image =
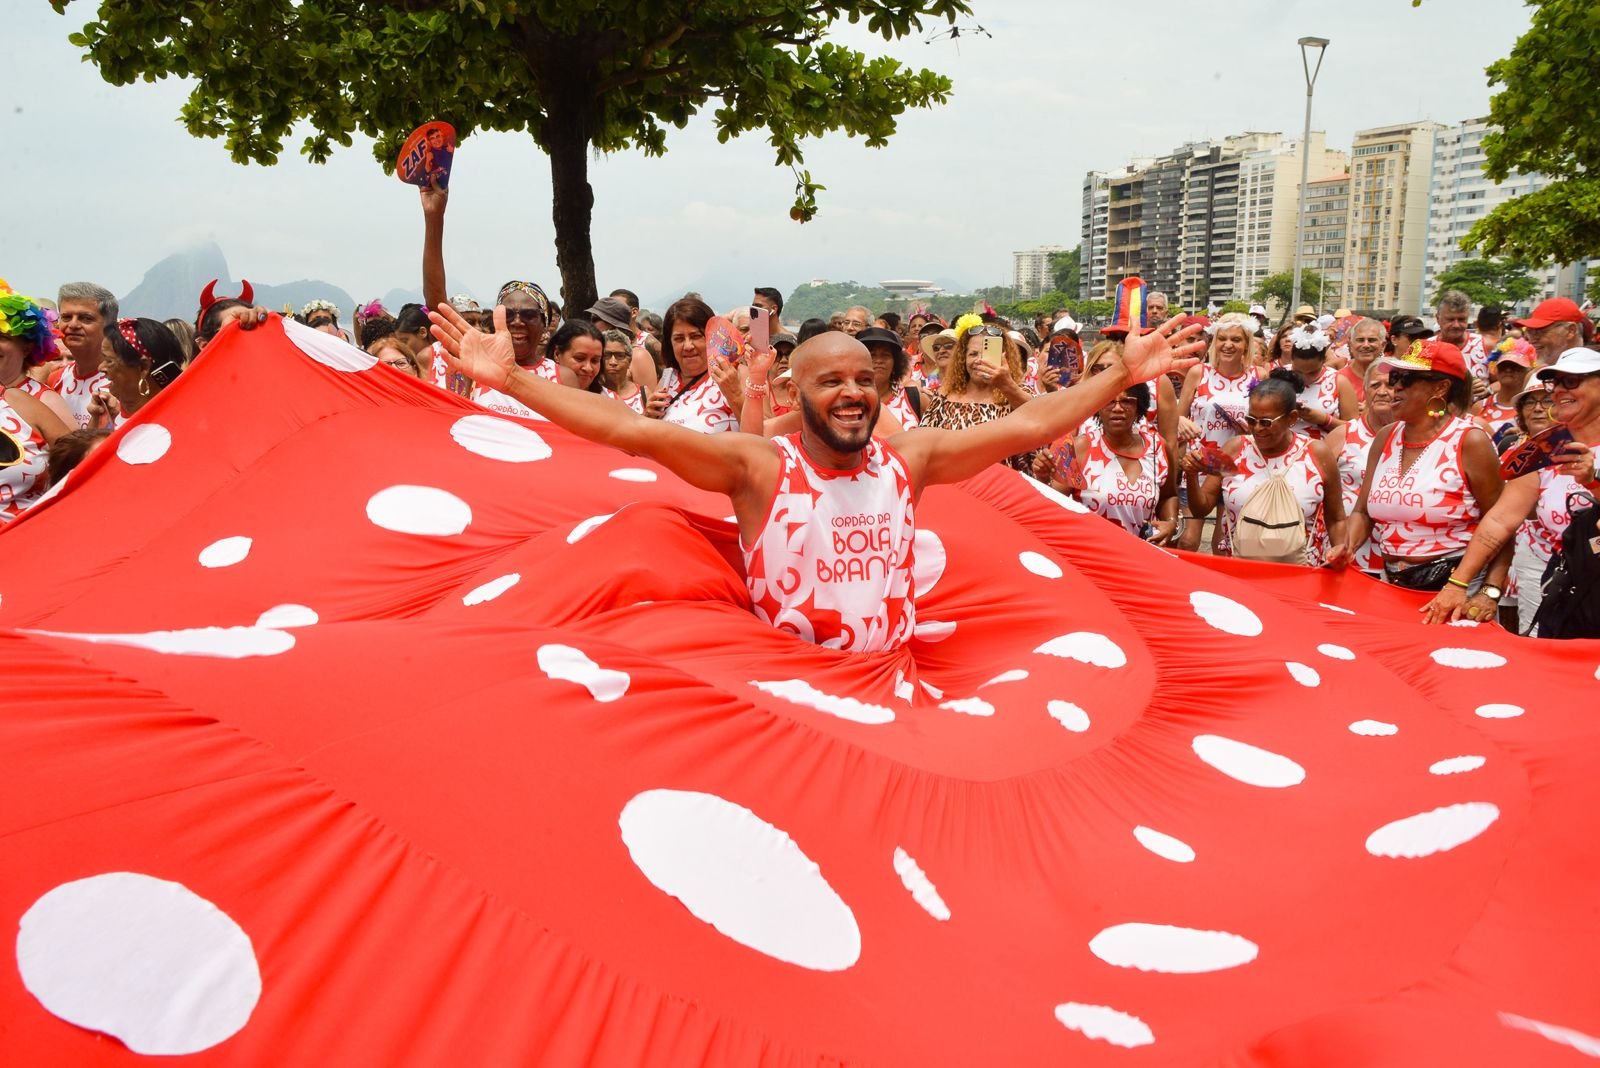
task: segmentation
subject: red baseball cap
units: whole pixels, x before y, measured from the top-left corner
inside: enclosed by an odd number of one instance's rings
[[[1571,322],[1582,326],[1586,323],[1584,314],[1573,300],[1563,297],[1556,297],[1541,302],[1527,318],[1513,321],[1514,325],[1523,328],[1540,329],[1558,322]]]
[[[1450,343],[1430,339],[1416,341],[1406,350],[1383,357],[1379,362],[1384,365],[1401,370],[1430,372],[1443,374],[1457,379],[1466,380],[1468,375],[1464,354],[1460,348]]]

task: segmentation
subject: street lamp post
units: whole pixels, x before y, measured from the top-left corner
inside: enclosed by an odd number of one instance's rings
[[[1299,39],[1306,82],[1306,95],[1305,116],[1301,146],[1302,170],[1299,189],[1291,298],[1289,316],[1301,305],[1305,220],[1306,216],[1312,104],[1314,86],[1329,39],[1307,36]],[[1310,60],[1310,51],[1315,51],[1316,61],[1314,67]]]

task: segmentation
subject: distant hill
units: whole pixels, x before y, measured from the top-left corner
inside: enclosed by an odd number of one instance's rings
[[[178,318],[189,320],[196,315],[200,293],[212,279],[218,279],[216,293],[228,296],[238,295],[241,287],[231,276],[224,254],[216,242],[207,242],[166,257],[148,270],[138,285],[119,300],[123,314],[159,319]],[[287,304],[297,310],[311,299],[327,299],[341,308],[341,322],[348,322],[356,304],[350,294],[338,286],[319,280],[302,280],[275,285],[253,278],[255,302],[277,311]]]

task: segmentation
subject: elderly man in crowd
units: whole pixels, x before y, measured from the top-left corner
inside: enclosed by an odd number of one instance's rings
[[[87,427],[90,421],[89,404],[96,394],[106,389],[107,379],[100,369],[105,326],[118,319],[119,307],[116,296],[103,287],[88,281],[63,284],[59,289],[57,302],[61,334],[70,355],[55,387],[65,401],[78,427]]]
[[[1589,341],[1587,321],[1578,306],[1569,298],[1557,297],[1541,302],[1527,318],[1512,321],[1514,325],[1522,328],[1525,338],[1535,347],[1538,367],[1552,366],[1564,351],[1585,345]]]

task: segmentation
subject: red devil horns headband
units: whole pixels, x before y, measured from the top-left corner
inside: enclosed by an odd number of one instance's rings
[[[215,288],[219,280],[214,278],[206,286],[202,292],[200,299],[200,316],[204,315],[209,308],[220,300],[229,298],[220,298],[215,295]],[[253,288],[247,280],[241,280],[242,287],[237,299],[246,304],[253,304],[254,297]]]

